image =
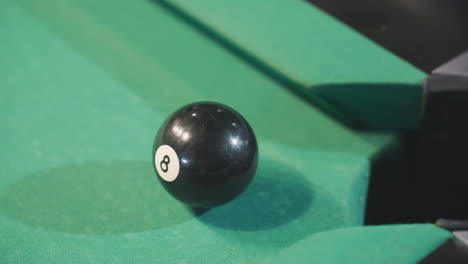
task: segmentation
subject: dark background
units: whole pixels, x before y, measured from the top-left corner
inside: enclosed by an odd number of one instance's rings
[[[313,4],[350,26],[359,32],[385,48],[406,60],[418,68],[428,73],[443,63],[468,49],[468,1],[464,0],[308,0]]]

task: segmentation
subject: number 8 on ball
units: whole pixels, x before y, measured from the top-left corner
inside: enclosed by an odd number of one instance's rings
[[[174,149],[168,145],[162,145],[157,149],[154,160],[155,166],[160,177],[167,182],[171,182],[177,179],[179,173],[180,167],[178,156]]]

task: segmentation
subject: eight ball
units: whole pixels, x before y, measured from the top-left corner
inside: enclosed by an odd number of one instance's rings
[[[252,129],[244,118],[234,110],[224,105],[216,103],[195,103],[183,107],[170,116],[159,129],[154,142],[153,151],[154,166],[159,179],[165,189],[177,199],[191,207],[208,208],[223,204],[233,199],[249,185],[255,173],[258,157],[258,149],[256,139]]]

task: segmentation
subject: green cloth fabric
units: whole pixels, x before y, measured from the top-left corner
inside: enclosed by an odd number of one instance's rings
[[[333,18],[306,1],[276,1],[260,0],[256,1],[242,0],[238,1],[176,0],[168,0],[164,3],[203,31],[208,31],[224,44],[250,61],[265,72],[286,83],[291,88],[341,121],[346,121],[351,119],[353,123],[368,129],[390,129],[413,128],[418,126],[422,113],[423,95],[422,82],[426,75],[409,64]]]
[[[416,263],[426,256],[429,248],[435,248],[451,237],[450,232],[441,229],[433,225],[426,224],[400,225],[357,227],[340,229],[316,234],[298,242],[289,248],[282,251],[276,256],[272,257],[271,263],[336,263],[385,264],[389,263],[408,264]]]
[[[157,4],[149,1],[136,1],[8,0],[0,3],[0,29],[6,36],[0,42],[0,147],[0,258],[8,263],[257,263],[287,251],[311,235],[339,228],[362,225],[366,191],[372,156],[386,146],[393,136],[353,131],[337,122],[205,36]],[[227,104],[243,114],[255,130],[259,142],[260,156],[258,173],[249,189],[233,202],[198,215],[174,200],[160,186],[152,169],[151,152],[153,136],[168,114],[186,103],[209,100]],[[428,253],[436,243],[424,246]],[[411,233],[416,241],[421,234]],[[435,229],[431,236],[440,237]]]

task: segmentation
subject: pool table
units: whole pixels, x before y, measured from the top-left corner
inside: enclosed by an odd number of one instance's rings
[[[395,141],[399,130],[417,127],[421,119],[424,95],[421,85],[427,74],[306,1],[172,1],[4,0],[0,4],[0,120],[0,263],[416,263],[453,236],[450,232],[430,223],[364,225],[369,182],[376,157]],[[168,115],[183,105],[198,101],[220,102],[237,110],[248,120],[256,134],[259,147],[259,161],[256,176],[246,191],[227,204],[202,212],[185,207],[162,188],[152,167],[152,145],[155,133]]]

